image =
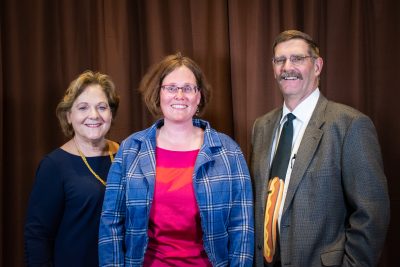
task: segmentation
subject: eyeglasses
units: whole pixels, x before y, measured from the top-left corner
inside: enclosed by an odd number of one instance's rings
[[[193,95],[200,89],[195,85],[190,84],[186,84],[182,86],[170,85],[162,85],[161,88],[169,93],[174,95],[178,93],[179,89],[181,89],[182,93],[186,95]]]
[[[306,58],[316,58],[312,56],[293,55],[292,54],[289,58],[290,62],[294,65],[297,66],[302,65],[305,61]],[[274,57],[273,59],[272,57],[272,62],[277,66],[283,66],[286,62],[287,58],[285,57]]]

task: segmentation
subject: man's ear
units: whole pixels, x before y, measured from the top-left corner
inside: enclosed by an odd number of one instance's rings
[[[322,70],[323,66],[323,59],[320,57],[319,57],[314,60],[314,69],[316,76],[319,76]]]

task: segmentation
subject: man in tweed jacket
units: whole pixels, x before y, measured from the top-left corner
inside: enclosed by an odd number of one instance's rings
[[[377,135],[372,121],[365,115],[350,107],[327,100],[319,91],[318,84],[323,62],[316,44],[307,34],[298,31],[290,30],[282,33],[276,38],[273,48],[273,67],[276,80],[284,98],[283,107],[274,110],[256,120],[254,124],[252,139],[253,148],[251,166],[252,175],[254,179],[256,240],[255,247],[255,266],[293,266],[297,267],[324,266],[376,266],[383,246],[389,221],[389,200],[386,182]],[[270,167],[279,138],[281,126],[285,122],[287,113],[292,113],[297,117],[293,122],[294,127],[293,144],[284,186],[283,202],[280,208],[278,224],[279,233],[278,237],[279,249],[273,264],[267,264],[264,258],[264,222]]]

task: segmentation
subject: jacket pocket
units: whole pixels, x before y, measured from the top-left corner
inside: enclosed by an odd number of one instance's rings
[[[337,251],[333,251],[322,253],[321,256],[321,261],[323,266],[341,266],[343,261],[344,254],[344,250],[335,250]]]

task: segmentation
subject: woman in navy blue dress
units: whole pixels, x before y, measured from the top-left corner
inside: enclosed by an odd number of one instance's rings
[[[27,266],[64,266],[85,267],[98,266],[98,229],[108,171],[114,156],[118,149],[118,143],[105,139],[118,109],[119,99],[112,81],[107,75],[86,71],[72,81],[63,98],[57,106],[56,113],[63,131],[69,141],[53,151],[44,157],[37,168],[35,181],[29,202],[24,232],[25,246],[25,257]]]

